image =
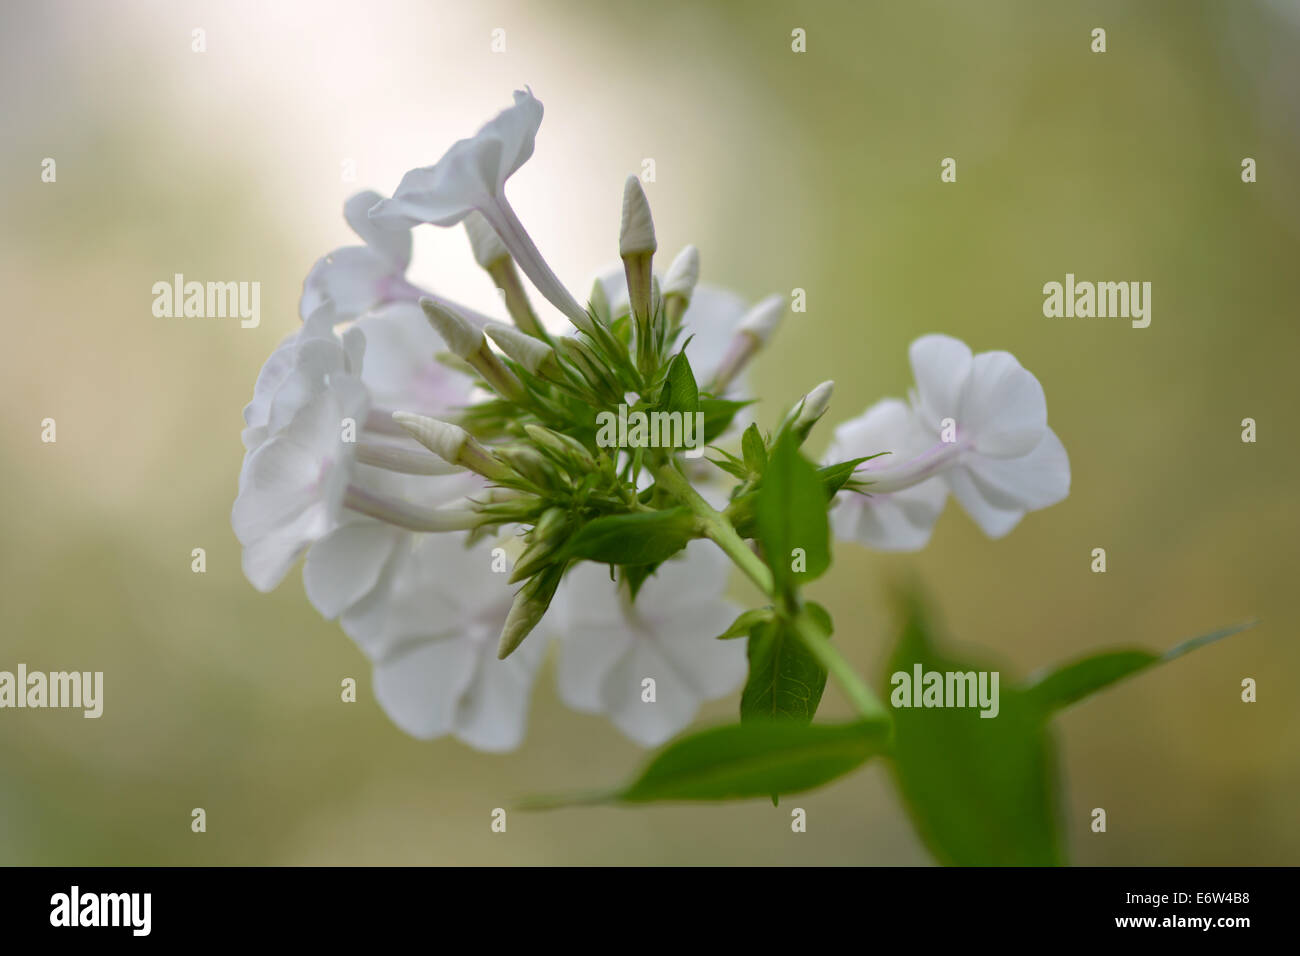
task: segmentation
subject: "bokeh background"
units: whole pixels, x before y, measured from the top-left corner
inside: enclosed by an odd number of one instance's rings
[[[929,862],[879,766],[803,797],[809,832],[792,835],[786,803],[512,813],[506,837],[489,833],[489,811],[525,794],[613,784],[646,759],[605,721],[563,709],[544,673],[524,748],[504,757],[405,738],[370,700],[368,664],[343,633],[308,606],[298,573],[266,597],[245,582],[228,520],[241,457],[240,414],[264,357],[295,324],[299,283],[316,257],[353,240],[340,215],[343,199],[360,187],[390,191],[407,168],[431,162],[530,84],[547,108],[535,156],[511,182],[511,198],[551,263],[577,293],[615,255],[622,179],[654,157],[658,179],[647,187],[665,254],[693,241],[703,250],[705,278],[748,296],[806,288],[808,313],[792,317],[755,369],[764,425],[816,381],[836,379],[835,420],[908,386],[907,343],[931,330],[1014,352],[1041,380],[1075,470],[1071,497],[992,543],[951,503],[925,553],[885,557],[845,544],[812,595],[831,607],[847,655],[876,678],[892,635],[884,582],[912,575],[928,588],[954,640],[987,649],[1019,675],[1103,646],[1154,648],[1254,616],[1260,627],[1119,686],[1059,718],[1073,861],[1088,864],[1294,864],[1300,862],[1300,709],[1295,605],[1300,533],[1296,281],[1300,234],[1300,6],[1293,2],[996,3],[726,2],[18,2],[0,11],[0,266],[6,311],[0,361],[0,668],[104,670],[106,710],[97,722],[72,711],[0,711],[0,863],[153,864],[499,863],[920,864]],[[1120,320],[1043,318],[1041,286],[1064,277],[1153,282],[1153,324],[1139,331]],[[261,281],[263,323],[153,317],[151,285],[179,271],[189,279]],[[419,229],[414,276],[484,310],[497,307],[458,230]],[[358,678],[360,702],[340,703],[339,680]],[[1107,808],[1109,833],[1089,833],[1089,810]],[[1107,548],[1109,573],[1089,572],[1091,548]],[[939,182],[941,158],[958,159],[957,184]],[[1090,29],[1108,30],[1108,53],[1090,53]],[[1259,680],[1258,703],[1239,701],[1244,676]],[[732,716],[729,699],[707,707],[701,722]],[[1240,442],[1240,420],[1257,419],[1259,442]],[[58,443],[40,443],[42,418],[57,419]],[[207,548],[207,574],[190,572],[193,547]],[[1240,161],[1256,158],[1259,182],[1242,184]],[[209,832],[191,833],[190,808],[202,806]],[[57,159],[57,183],[40,182],[42,158]],[[807,30],[807,53],[791,52],[793,28]],[[833,685],[823,712],[849,712]],[[207,53],[191,52],[192,29],[206,30]],[[492,29],[505,29],[506,52],[490,52]]]

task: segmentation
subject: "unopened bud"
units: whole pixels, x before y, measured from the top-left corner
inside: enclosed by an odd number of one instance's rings
[[[552,347],[544,342],[513,327],[499,323],[491,323],[485,327],[486,333],[492,340],[510,358],[533,374],[548,378],[554,378],[560,374],[559,364]]]
[[[689,302],[699,278],[700,268],[700,255],[695,245],[688,245],[677,255],[670,265],[663,284],[663,293],[665,297],[680,296]]]
[[[541,620],[549,606],[563,574],[565,562],[548,567],[528,580],[516,595],[504,625],[498,648],[498,659],[504,659],[517,648]]]
[[[565,532],[569,521],[567,512],[562,508],[549,508],[543,513],[527,536],[527,547],[517,562],[509,580],[511,584],[531,577],[549,562],[566,539]]]
[[[430,322],[454,354],[468,362],[501,396],[516,402],[524,396],[524,389],[517,377],[506,367],[489,347],[483,330],[452,310],[426,297],[420,299],[420,304]]]
[[[594,471],[597,467],[595,460],[588,449],[575,438],[535,424],[524,424],[524,430],[537,445],[555,456],[572,464],[578,471],[589,472]]]
[[[456,312],[424,296],[419,303],[430,323],[452,352],[467,361],[484,346],[485,342],[483,330]]]
[[[765,298],[751,308],[742,319],[732,340],[715,374],[712,387],[716,394],[721,394],[772,335],[784,315],[786,308],[784,298],[778,293]]]
[[[624,189],[620,238],[620,256],[624,258],[639,254],[653,254],[657,249],[654,226],[648,202],[638,177],[632,175],[627,178]]]
[[[785,298],[779,294],[773,294],[760,301],[748,311],[738,326],[739,330],[753,335],[760,344],[766,344],[784,316],[786,309]]]
[[[506,463],[515,474],[541,489],[557,489],[567,487],[564,478],[554,465],[533,448],[525,446],[509,446],[497,449],[497,457]]]
[[[827,410],[832,396],[834,383],[829,380],[818,385],[806,395],[792,413],[791,429],[801,443]]]
[[[393,419],[409,434],[425,447],[448,463],[466,468],[492,480],[499,480],[509,475],[508,471],[472,436],[460,426],[417,414],[398,411],[393,413]]]
[[[657,247],[649,206],[639,179],[630,175],[625,183],[620,241],[620,255],[623,261],[631,311],[637,332],[637,362],[644,375],[654,363],[656,338],[653,327],[652,272],[653,255]]]

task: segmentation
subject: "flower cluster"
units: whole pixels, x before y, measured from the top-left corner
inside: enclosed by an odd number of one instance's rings
[[[813,388],[770,436],[747,422],[744,373],[783,319],[785,300],[775,295],[749,306],[737,295],[699,283],[699,253],[687,246],[660,275],[651,209],[635,176],[624,184],[619,268],[597,276],[584,308],[551,270],[505,196],[505,182],[532,154],[543,110],[531,92],[521,91],[511,106],[429,166],[407,172],[390,198],[366,191],[347,200],[343,215],[364,244],[337,249],[316,263],[304,283],[300,325],[266,360],[244,414],[246,451],[231,519],[249,581],[262,591],[275,588],[302,555],[307,596],[325,618],[336,619],[373,663],[375,696],[395,723],[418,738],[452,735],[480,750],[511,750],[523,738],[531,689],[552,639],[558,643],[556,670],[560,698],[579,711],[605,714],[625,735],[647,746],[667,740],[692,720],[702,702],[734,693],[750,670],[744,641],[720,640],[739,611],[724,598],[728,572],[735,563],[793,618],[803,605],[754,561],[752,508],[769,455],[800,445],[830,404],[831,382]],[[909,403],[888,399],[839,427],[821,475],[836,534],[881,549],[923,546],[950,490],[989,535],[1004,535],[1026,512],[1058,501],[1068,492],[1068,460],[1047,419],[1039,382],[1007,353],[975,354],[951,337],[925,336],[911,347],[917,388]],[[509,321],[497,321],[410,282],[411,229],[422,224],[465,227],[473,257],[502,295]],[[706,441],[725,445],[743,430],[743,454],[687,462],[675,447],[611,447],[597,439],[597,413],[622,405],[654,416],[699,416]],[[535,310],[519,273],[572,327],[561,334]]]

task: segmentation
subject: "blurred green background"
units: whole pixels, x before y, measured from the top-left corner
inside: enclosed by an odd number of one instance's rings
[[[7,313],[1,354],[0,668],[104,670],[105,714],[97,722],[72,711],[0,711],[0,863],[162,864],[493,863],[916,864],[929,862],[879,766],[801,798],[809,831],[792,835],[786,803],[512,813],[505,837],[489,832],[490,811],[524,794],[613,784],[645,759],[604,720],[568,712],[543,674],[524,748],[505,757],[405,738],[369,698],[369,665],[343,633],[308,606],[297,572],[269,597],[245,583],[228,519],[241,457],[240,414],[264,357],[295,324],[299,284],[316,257],[350,240],[340,205],[357,188],[392,189],[406,168],[431,162],[530,84],[547,108],[534,159],[511,181],[510,196],[555,270],[576,290],[615,256],[622,178],[654,157],[658,178],[648,188],[664,253],[697,243],[707,278],[747,296],[806,288],[809,311],[791,318],[755,371],[763,424],[819,379],[837,380],[832,422],[908,386],[907,343],[931,330],[1015,353],[1041,380],[1074,469],[1072,496],[993,543],[951,502],[924,554],[888,557],[841,544],[832,573],[811,592],[834,612],[840,646],[875,679],[891,638],[884,582],[914,574],[932,594],[954,639],[986,648],[1018,674],[1117,643],[1154,648],[1256,615],[1262,626],[1088,700],[1059,719],[1073,861],[1088,864],[1300,864],[1300,726],[1294,608],[1300,528],[1296,293],[1300,155],[1300,10],[1295,3],[779,3],[110,3],[24,1],[0,11],[3,124],[0,255]],[[1153,282],[1153,323],[1142,331],[1119,319],[1044,319],[1041,287],[1064,276]],[[153,317],[151,285],[180,271],[190,280],[260,280],[263,323]],[[458,231],[418,230],[415,276],[484,309],[495,301]],[[1089,833],[1090,808],[1107,808],[1109,833]],[[711,704],[700,721],[731,717],[735,699]],[[345,676],[358,678],[360,702],[338,701]],[[1093,547],[1107,548],[1109,573],[1088,571]],[[207,809],[208,833],[190,832],[190,808]],[[1107,29],[1108,53],[1090,53],[1091,28]],[[939,183],[942,158],[957,158],[958,182]],[[1259,680],[1258,703],[1239,702],[1245,676]],[[1258,443],[1240,442],[1241,418],[1258,420]],[[58,443],[40,443],[42,418],[58,420]],[[193,547],[207,548],[207,574],[190,572]],[[1240,182],[1245,156],[1258,160],[1258,184]],[[42,158],[57,159],[57,183],[40,182]],[[791,29],[807,30],[807,53],[790,52]],[[823,713],[849,712],[832,684]],[[192,29],[206,30],[206,53],[191,51]],[[506,52],[489,51],[494,28],[505,29]]]

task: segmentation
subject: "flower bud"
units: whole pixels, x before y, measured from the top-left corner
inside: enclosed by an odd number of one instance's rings
[[[486,334],[497,344],[506,355],[533,374],[546,378],[556,378],[562,374],[553,348],[544,342],[513,327],[499,323],[491,323],[485,327]]]
[[[636,330],[637,363],[644,375],[655,364],[657,340],[653,323],[652,262],[657,245],[650,209],[639,179],[630,175],[625,183],[620,241],[620,255],[623,261],[629,297],[630,308]]]
[[[653,254],[657,249],[654,226],[648,202],[638,177],[632,175],[627,178],[624,190],[620,239],[620,256],[625,259],[631,256],[643,254]]]
[[[498,659],[504,659],[516,649],[541,620],[550,604],[564,571],[564,563],[549,566],[526,582],[516,595],[504,625],[498,648]]]
[[[566,488],[569,484],[553,464],[533,448],[526,446],[507,446],[496,450],[497,457],[506,463],[516,475],[535,486],[544,490],[556,490]]]
[[[468,469],[493,480],[508,477],[509,473],[481,444],[462,428],[453,424],[413,413],[398,411],[393,413],[393,419],[410,435],[436,455],[448,462]]]
[[[765,298],[751,308],[739,324],[738,329],[754,336],[760,345],[766,344],[784,316],[786,311],[785,297],[779,294],[774,294]]]
[[[716,394],[721,394],[764,344],[768,341],[783,317],[786,309],[784,297],[774,293],[753,306],[742,319],[724,357],[716,371],[712,387]]]
[[[680,324],[681,318],[689,304],[699,277],[700,259],[698,251],[694,245],[687,245],[677,256],[671,264],[663,284],[662,292],[665,302],[665,309],[670,328],[675,328]]]
[[[418,302],[430,323],[452,352],[467,361],[485,345],[485,340],[483,330],[466,319],[458,313],[426,297],[422,297]]]
[[[593,390],[600,394],[603,398],[617,400],[623,393],[616,380],[600,359],[587,344],[576,338],[567,336],[557,339],[558,346],[566,358]]]
[[[524,424],[524,431],[538,446],[560,459],[572,465],[576,471],[587,472],[596,471],[597,463],[587,448],[580,442],[572,437],[535,424]]]
[[[670,265],[664,283],[663,290],[665,296],[677,295],[689,300],[699,279],[700,267],[700,258],[698,250],[694,245],[687,245],[674,259]]]
[[[516,563],[508,583],[514,583],[531,577],[547,564],[565,542],[566,536],[565,532],[569,523],[568,515],[564,508],[553,507],[544,512],[528,534],[527,547]]]
[[[454,311],[426,297],[420,299],[420,304],[431,324],[448,345],[452,352],[470,364],[498,394],[511,401],[519,401],[524,395],[524,390],[521,382],[500,360],[488,346],[484,331]]]
[[[802,443],[817,422],[827,411],[833,391],[834,382],[829,380],[818,385],[805,396],[791,414],[791,430]]]

